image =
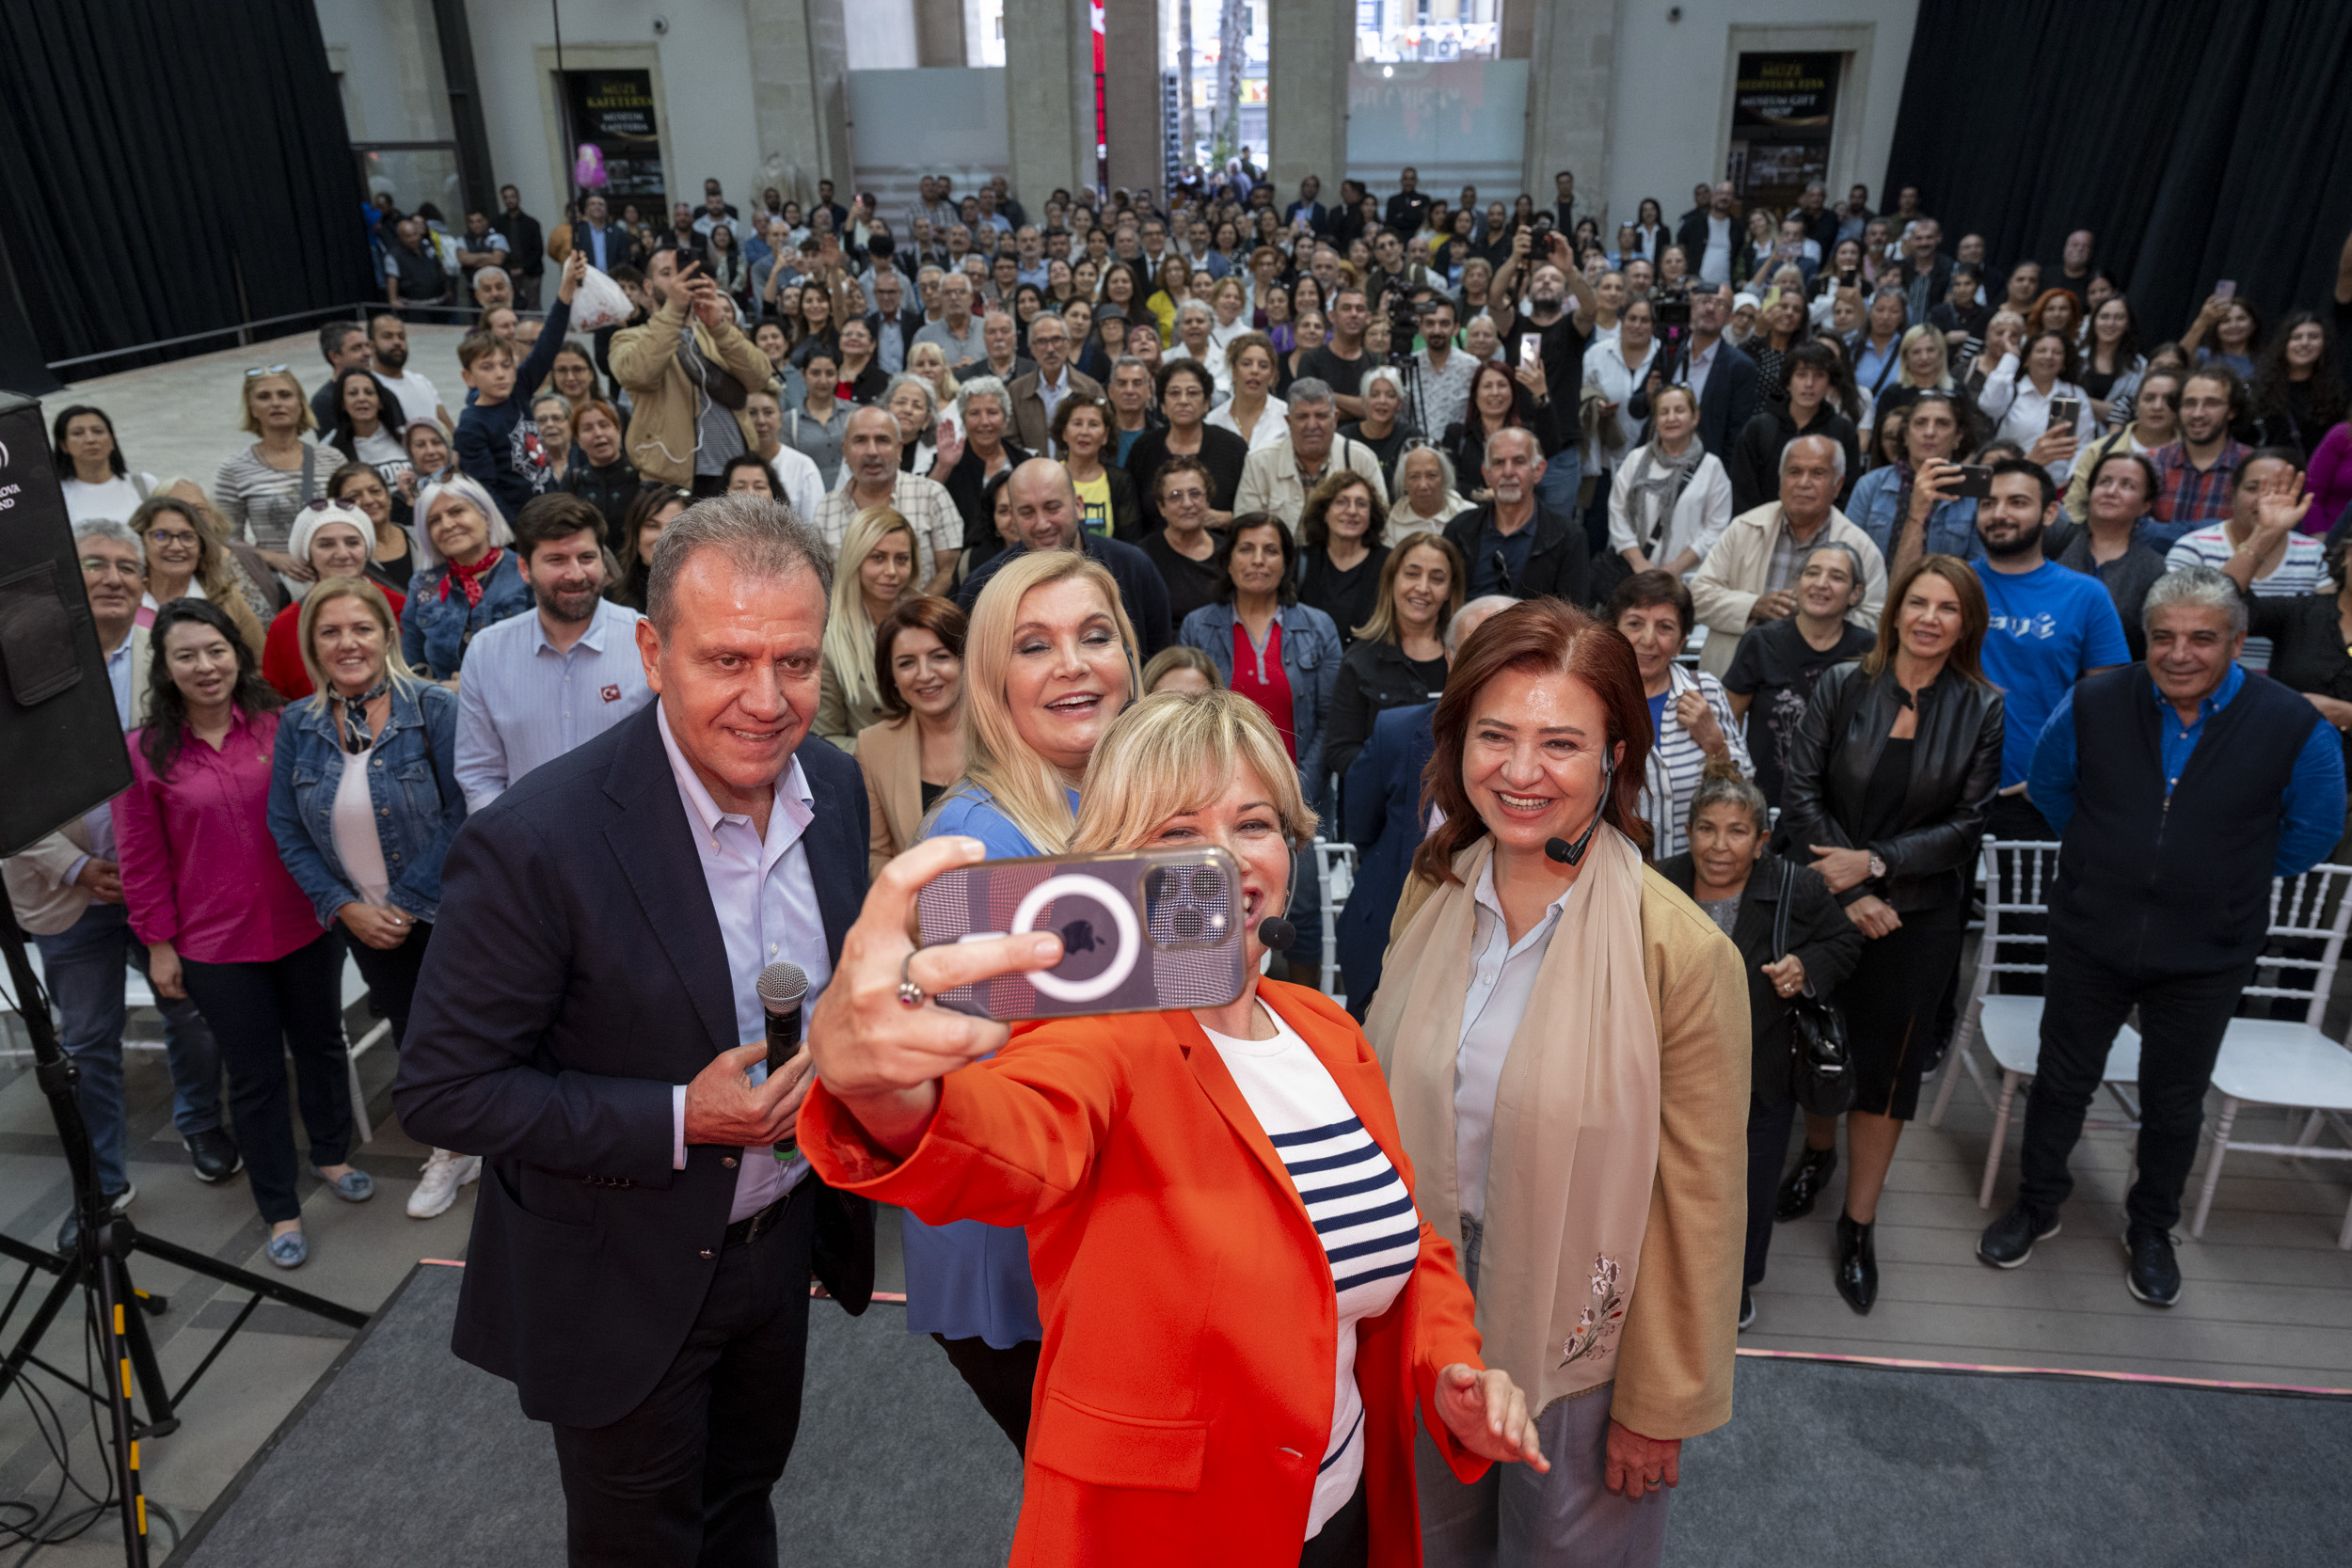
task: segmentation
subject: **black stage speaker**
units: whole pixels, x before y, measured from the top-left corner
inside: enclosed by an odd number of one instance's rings
[[[129,786],[132,771],[39,403],[0,390],[0,854],[14,853]]]

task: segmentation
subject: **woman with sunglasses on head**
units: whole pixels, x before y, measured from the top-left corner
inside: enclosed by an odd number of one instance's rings
[[[343,1201],[363,1202],[374,1193],[371,1176],[346,1163],[353,1123],[340,990],[342,947],[285,866],[266,825],[280,706],[233,625],[214,603],[183,598],[166,604],[152,629],[151,706],[148,724],[128,736],[134,783],[112,802],[125,903],[134,932],[149,947],[151,982],[159,996],[192,998],[218,1040],[229,1076],[230,1104],[254,1201],[269,1231],[264,1252],[273,1265],[290,1270],[307,1260],[286,1059],[292,1055],[311,1172]]]
[[[242,387],[242,427],[256,441],[222,462],[211,489],[234,535],[246,538],[275,571],[295,581],[308,581],[309,567],[294,560],[284,548],[298,509],[320,493],[320,458],[315,447],[302,436],[316,429],[316,420],[298,383],[283,365],[246,371]]]

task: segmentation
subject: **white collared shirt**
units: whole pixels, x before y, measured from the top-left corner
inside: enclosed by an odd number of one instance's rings
[[[1576,884],[1570,883],[1548,907],[1543,918],[1512,943],[1493,882],[1493,859],[1490,855],[1473,891],[1475,925],[1456,1064],[1454,1094],[1457,1199],[1463,1212],[1483,1221],[1499,1083],[1512,1041],[1518,1029],[1553,933]]]
[[[766,1018],[755,989],[758,974],[771,961],[794,962],[806,974],[809,985],[802,1005],[803,1029],[831,974],[831,961],[803,835],[813,820],[813,796],[796,757],[777,779],[765,839],[758,835],[749,816],[723,812],[683,754],[670,728],[665,709],[658,709],[658,727],[683,802],[726,953],[739,1045],[764,1039]],[[753,1215],[796,1185],[810,1167],[797,1152],[787,1165],[765,1147],[743,1149],[729,1223]],[[685,1117],[686,1085],[674,1085],[674,1169],[686,1166]],[[765,1082],[764,1063],[749,1075],[755,1084]]]

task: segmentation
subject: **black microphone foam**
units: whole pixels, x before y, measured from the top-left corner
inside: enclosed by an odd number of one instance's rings
[[[801,1037],[801,1005],[809,986],[807,976],[798,965],[780,960],[762,969],[755,986],[766,1014],[767,1066],[771,1073],[778,1069],[799,1051]]]
[[[1574,864],[1580,857],[1566,839],[1553,836],[1546,842],[1545,850],[1548,857],[1558,863]]]
[[[1286,952],[1296,942],[1297,935],[1295,926],[1285,918],[1276,916],[1265,918],[1259,923],[1256,933],[1263,945],[1275,952]]]

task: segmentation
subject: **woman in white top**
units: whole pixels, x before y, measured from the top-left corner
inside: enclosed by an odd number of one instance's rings
[[[935,341],[919,341],[906,352],[906,372],[921,378],[931,389],[938,411],[935,425],[937,442],[942,446],[961,441],[961,420],[959,400],[961,388],[950,368],[944,348]]]
[[[1287,436],[1286,402],[1269,394],[1277,374],[1276,352],[1269,337],[1253,331],[1236,338],[1225,352],[1230,397],[1210,412],[1204,423],[1235,433],[1248,442],[1250,451],[1274,445]]]
[[[1238,277],[1229,276],[1212,287],[1210,300],[1215,319],[1209,332],[1211,341],[1221,352],[1229,349],[1232,341],[1253,329],[1247,311],[1244,285]]]
[[[1585,473],[1607,475],[1620,468],[1644,437],[1644,422],[1631,418],[1626,407],[1632,394],[1642,387],[1658,357],[1652,304],[1645,299],[1629,299],[1619,312],[1617,332],[1588,349],[1584,361],[1584,381],[1602,394],[1583,459]]]
[[[1442,533],[1446,523],[1471,506],[1455,490],[1455,473],[1451,460],[1440,447],[1425,444],[1408,446],[1398,461],[1396,481],[1397,499],[1390,514],[1379,543],[1391,547],[1408,534],[1424,531]]]
[[[2043,465],[2062,488],[2070,478],[2074,453],[2094,436],[2097,427],[2090,398],[2076,383],[2075,353],[2070,333],[2045,330],[2027,341],[2022,359],[2014,353],[2006,355],[1985,381],[1978,404],[1987,419],[1996,421],[1995,437],[2015,440],[2033,460]],[[2052,405],[2062,399],[2072,399],[2075,415],[2067,431],[2051,430]]]
[[[400,476],[412,467],[400,436],[410,420],[397,398],[364,366],[345,369],[337,375],[332,427],[326,434],[326,442],[341,453],[341,462],[363,462],[374,467],[389,487],[397,485]]]
[[[1216,384],[1219,399],[1230,402],[1232,392],[1232,380],[1225,350],[1213,340],[1215,316],[1208,303],[1196,299],[1186,299],[1177,309],[1175,322],[1177,341],[1165,351],[1164,361],[1193,359],[1208,369]]]
[[[1696,434],[1697,402],[1687,387],[1662,388],[1652,400],[1655,437],[1629,454],[1613,479],[1609,499],[1610,545],[1636,574],[1660,568],[1679,578],[1701,562],[1732,519],[1733,500],[1728,474],[1718,456],[1706,451]]]
[[[120,452],[109,417],[94,405],[72,405],[60,412],[53,422],[53,455],[71,523],[95,519],[125,521],[156,488],[153,475],[130,472]]]

